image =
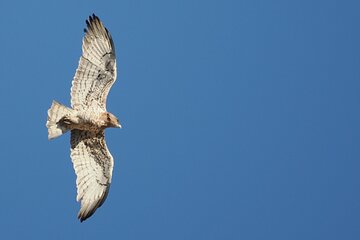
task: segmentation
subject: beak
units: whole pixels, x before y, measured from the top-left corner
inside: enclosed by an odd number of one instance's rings
[[[116,126],[116,128],[122,128],[122,127],[120,123],[119,122]]]

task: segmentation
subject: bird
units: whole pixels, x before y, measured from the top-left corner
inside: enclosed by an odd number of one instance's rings
[[[84,36],[82,42],[82,54],[72,82],[71,91],[71,108],[64,105],[54,100],[48,112],[46,126],[48,130],[48,139],[50,140],[58,137],[69,131],[70,131],[71,158],[76,175],[77,196],[76,200],[82,204],[78,213],[78,219],[82,222],[92,216],[97,209],[102,205],[107,197],[111,183],[114,161],[112,156],[106,144],[104,132],[106,128],[121,128],[121,124],[116,116],[106,110],[106,102],[108,94],[117,77],[116,58],[114,42],[109,31],[104,26],[98,16],[92,13],[86,21],[87,26],[84,30]]]

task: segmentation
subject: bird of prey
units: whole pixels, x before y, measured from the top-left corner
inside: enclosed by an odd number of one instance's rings
[[[48,117],[46,125],[48,129],[48,138],[53,139],[69,131],[71,132],[71,157],[77,178],[76,180],[77,190],[77,201],[81,201],[81,206],[78,217],[81,222],[90,217],[104,202],[108,194],[112,176],[113,166],[113,158],[108,149],[105,141],[104,130],[109,127],[121,128],[119,121],[114,115],[106,110],[106,100],[110,89],[116,79],[116,60],[114,43],[110,34],[98,17],[93,14],[86,22],[87,26],[84,30],[85,34],[82,44],[82,56],[80,57],[79,64],[72,82],[71,93],[71,109],[55,101],[54,100],[48,112]]]

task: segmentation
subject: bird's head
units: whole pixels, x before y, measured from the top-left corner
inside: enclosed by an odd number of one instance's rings
[[[102,113],[101,117],[100,117],[103,122],[105,127],[109,127],[120,128],[122,127],[117,117],[115,117],[112,113],[106,112],[104,113]]]

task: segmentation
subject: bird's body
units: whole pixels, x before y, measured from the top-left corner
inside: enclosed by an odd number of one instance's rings
[[[81,57],[72,83],[71,92],[71,109],[53,100],[52,107],[48,110],[48,119],[46,125],[48,129],[48,136],[50,140],[63,134],[68,131],[71,131],[71,157],[77,178],[77,201],[81,201],[81,207],[78,217],[82,222],[92,215],[103,203],[108,193],[112,177],[113,163],[113,159],[105,143],[104,130],[109,127],[121,127],[117,118],[106,110],[106,99],[109,91],[116,78],[116,69],[115,48],[110,34],[96,15],[92,15],[87,22],[87,27],[83,41],[83,53]]]
[[[91,106],[82,110],[67,109],[67,111],[64,115],[62,114],[58,114],[61,118],[56,120],[57,124],[54,133],[50,127],[49,139],[52,139],[58,136],[56,129],[60,126],[67,130],[75,130],[73,129],[88,131],[99,131],[100,129],[104,129],[108,127],[121,127],[116,117],[112,114],[108,112],[104,111],[96,111],[99,109]],[[60,110],[62,105],[54,100],[53,105],[60,105]]]

